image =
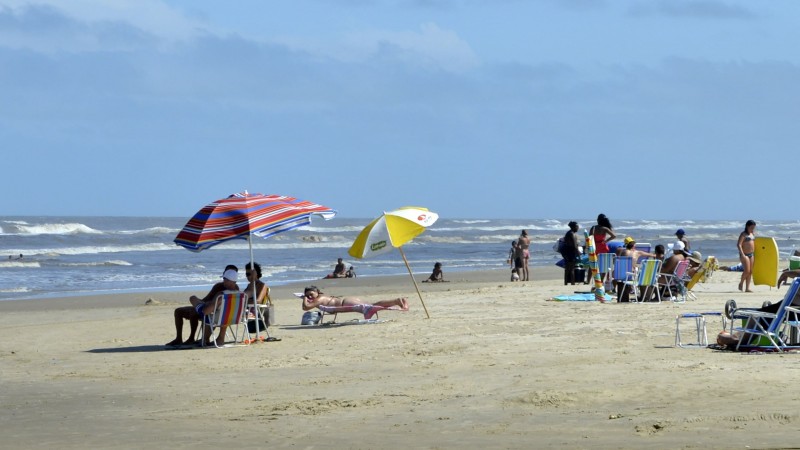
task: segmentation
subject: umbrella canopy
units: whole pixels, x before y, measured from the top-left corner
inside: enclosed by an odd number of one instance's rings
[[[589,234],[588,230],[584,230],[587,251],[589,252],[589,259],[592,276],[595,286],[593,290],[597,301],[605,302],[605,295],[603,283],[598,268],[597,257],[594,238],[593,236]]]
[[[370,222],[359,234],[348,252],[352,257],[363,258],[390,252],[393,248],[399,248],[423,232],[429,226],[433,225],[438,218],[438,214],[421,207],[405,207],[393,211],[387,212]]]
[[[311,223],[311,215],[316,214],[328,220],[335,216],[336,211],[324,206],[292,197],[276,195],[251,194],[245,191],[208,204],[198,211],[186,224],[174,240],[176,244],[195,252],[201,251],[223,242],[234,239],[248,239],[251,234],[264,238]]]
[[[336,211],[321,205],[287,196],[254,194],[244,191],[210,203],[198,211],[186,224],[174,240],[176,244],[194,252],[199,252],[226,241],[237,239],[247,239],[249,245],[251,268],[254,261],[251,234],[265,238],[311,223],[311,216],[316,214],[328,220],[336,216]],[[256,292],[254,283],[252,296],[255,308]],[[256,334],[259,334],[259,320],[256,320]]]
[[[427,317],[430,317],[403,250],[402,246],[420,234],[428,227],[434,224],[438,218],[438,214],[421,207],[403,207],[383,214],[371,222],[361,231],[348,251],[351,256],[359,259],[386,253],[395,248],[399,250],[419,296]]]

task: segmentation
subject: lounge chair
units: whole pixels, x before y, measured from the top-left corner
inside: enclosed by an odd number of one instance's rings
[[[739,337],[735,349],[740,351],[769,350],[784,351],[788,349],[800,349],[800,343],[797,334],[800,329],[800,301],[800,277],[795,279],[779,304],[775,305],[766,305],[761,308],[737,308],[735,300],[730,300],[726,303],[725,312],[732,319],[731,334]],[[733,320],[742,324],[738,327],[734,325]]]

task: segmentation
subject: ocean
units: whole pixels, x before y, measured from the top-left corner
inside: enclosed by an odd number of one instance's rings
[[[155,217],[0,217],[0,300],[46,298],[50,297],[144,291],[203,291],[218,280],[225,265],[231,263],[243,268],[249,257],[247,240],[236,240],[195,254],[174,244],[173,239],[189,218]],[[403,248],[414,273],[421,277],[430,273],[435,262],[441,262],[446,276],[455,272],[504,268],[511,242],[526,228],[532,243],[532,277],[535,283],[536,268],[555,264],[561,258],[553,249],[554,243],[566,232],[569,219],[441,219]],[[328,221],[315,217],[310,225],[265,239],[253,238],[255,260],[261,264],[265,281],[273,285],[320,279],[332,271],[338,257],[342,257],[348,266],[353,265],[358,276],[396,275],[408,274],[400,254],[394,251],[374,259],[356,260],[346,253],[358,233],[372,219],[336,218]],[[736,240],[746,220],[687,221],[611,220],[619,239],[631,234],[638,242],[665,245],[675,241],[674,231],[684,228],[693,250],[725,260],[737,260]],[[769,221],[757,223],[756,235],[776,238],[784,261],[800,243],[800,221]],[[579,221],[583,230],[594,223],[593,218]]]

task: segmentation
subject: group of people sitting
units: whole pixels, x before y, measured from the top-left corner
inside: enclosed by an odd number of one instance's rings
[[[210,346],[214,344],[212,331],[207,318],[211,316],[217,306],[216,301],[217,297],[226,291],[240,291],[238,284],[238,266],[229,265],[224,268],[221,281],[213,285],[207,294],[202,298],[192,295],[189,299],[189,305],[176,308],[174,312],[175,338],[164,345],[171,347],[198,345]],[[306,311],[316,308],[321,311],[330,313],[343,312],[361,312],[365,319],[371,319],[378,311],[389,309],[406,311],[410,308],[406,298],[398,298],[368,303],[359,298],[326,295],[315,286],[305,287],[303,296],[302,309]],[[248,305],[260,304],[269,300],[268,293],[270,288],[261,280],[262,270],[260,264],[247,262],[245,276],[249,283],[243,292],[252,297],[255,289],[255,302],[248,300]],[[221,325],[215,344],[220,347],[224,345],[227,327]],[[204,342],[197,342],[196,337],[201,322],[204,327]],[[188,338],[184,340],[183,331],[185,320],[189,321],[190,329]]]
[[[690,251],[688,238],[686,240],[684,230],[680,229],[675,232],[677,239],[672,245],[672,254],[666,256],[666,248],[662,245],[656,245],[652,253],[637,249],[635,239],[630,236],[624,238],[623,245],[616,248],[615,255],[621,257],[631,257],[635,264],[642,258],[648,258],[657,259],[662,261],[659,278],[660,289],[664,289],[668,276],[673,274],[681,261],[688,260],[687,276],[691,277],[702,267],[703,261],[701,253],[697,251]],[[574,222],[569,223],[570,230],[560,244],[559,249],[565,261],[565,284],[584,280],[576,280],[574,276],[574,270],[581,261],[582,254],[577,237],[578,225]],[[629,301],[629,288],[623,280],[614,280],[612,287],[621,302]],[[650,301],[656,294],[655,287],[643,290],[640,294],[638,301]],[[610,280],[612,273],[602,275]],[[592,275],[587,273],[587,277]]]
[[[205,328],[203,335],[205,340],[201,345],[212,345],[212,335],[211,328],[205,319],[214,312],[217,296],[225,291],[240,291],[238,284],[238,267],[234,265],[227,265],[223,273],[222,281],[215,284],[203,299],[193,295],[189,298],[190,305],[176,308],[174,312],[174,321],[176,333],[176,337],[165,345],[172,347],[186,345],[197,345],[196,338],[198,327],[201,322]],[[260,264],[247,262],[245,276],[249,283],[243,292],[252,297],[254,289],[256,293],[254,305],[262,303],[268,300],[268,286],[261,280],[262,272]],[[215,341],[217,346],[223,346],[227,327],[222,326]],[[184,320],[188,320],[190,325],[190,332],[187,339],[183,340],[183,326]]]
[[[354,267],[351,265],[348,269],[344,263],[342,258],[338,258],[337,263],[334,268],[333,272],[329,274],[324,277],[325,279],[338,278],[354,278],[357,276]]]

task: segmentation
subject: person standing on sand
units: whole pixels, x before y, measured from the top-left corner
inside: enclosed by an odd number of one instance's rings
[[[756,222],[753,220],[747,220],[744,230],[740,233],[737,244],[740,260],[742,264],[743,270],[738,287],[741,292],[745,287],[745,292],[753,292],[750,288],[752,280],[752,274],[754,259],[755,241],[755,234]]]
[[[529,265],[530,253],[529,248],[530,244],[530,240],[528,237],[527,231],[523,229],[520,236],[517,241],[518,247],[522,253],[522,273],[520,273],[520,281],[529,281]]]
[[[607,242],[616,238],[616,237],[609,219],[602,213],[597,216],[597,224],[591,227],[590,234],[594,237],[595,249],[596,254],[611,253]],[[610,274],[603,274],[607,277]],[[607,282],[604,278],[603,283]]]
[[[568,223],[569,229],[563,238],[563,241],[560,250],[561,255],[564,259],[564,284],[575,285],[575,270],[581,254],[577,234],[579,226],[574,220]]]

